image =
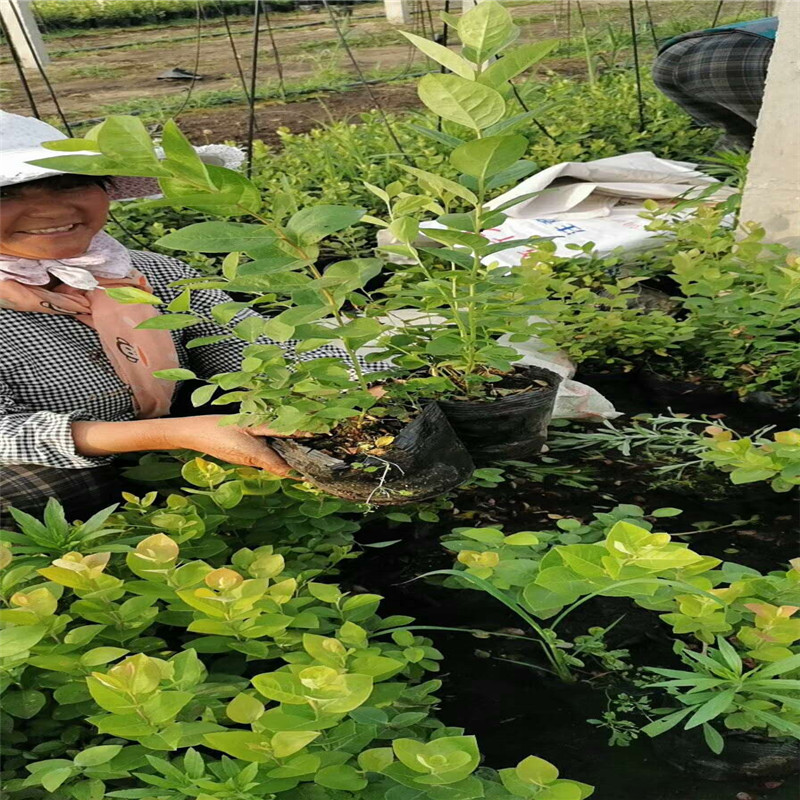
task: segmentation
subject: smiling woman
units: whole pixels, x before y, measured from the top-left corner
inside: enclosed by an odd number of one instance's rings
[[[223,414],[170,418],[174,390],[185,376],[201,377],[239,369],[245,342],[229,336],[229,329],[214,322],[211,311],[232,298],[218,290],[192,292],[191,312],[206,322],[194,327],[192,336],[213,337],[207,345],[188,349],[186,331],[158,324],[157,304],[181,303],[182,290],[172,284],[198,275],[181,261],[151,253],[130,251],[103,231],[109,209],[108,178],[67,175],[28,163],[52,154],[41,143],[65,138],[58,130],[38,120],[0,111],[0,346],[4,354],[0,366],[0,496],[2,505],[35,511],[52,496],[84,515],[93,502],[104,504],[115,480],[114,458],[120,453],[190,448],[236,464],[258,467],[284,476],[289,468],[261,437],[272,432],[264,426],[245,429],[230,425],[221,426]],[[120,304],[108,289],[128,288],[152,295],[152,303]],[[343,354],[330,345],[297,357],[305,360]],[[245,308],[230,321],[229,327],[258,314]],[[282,343],[294,359],[294,343]]]
[[[88,250],[92,240],[105,224],[110,203],[107,190],[111,180],[101,177],[65,175],[17,184],[0,188],[0,199],[3,213],[0,217],[0,250],[3,254],[31,260],[46,259],[55,260],[79,256]]]

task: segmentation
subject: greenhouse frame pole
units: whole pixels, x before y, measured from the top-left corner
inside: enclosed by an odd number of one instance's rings
[[[12,44],[16,51],[23,67],[33,69],[37,69],[40,64],[45,66],[51,63],[31,6],[31,0],[0,0],[0,13]]]
[[[800,4],[792,0],[784,0],[778,5],[779,29],[768,70],[763,102],[760,113],[744,191],[740,218],[742,222],[756,222],[765,228],[767,241],[785,244],[793,249],[800,248],[800,103],[798,99],[797,88],[800,83],[800,50],[796,47],[800,36]]]

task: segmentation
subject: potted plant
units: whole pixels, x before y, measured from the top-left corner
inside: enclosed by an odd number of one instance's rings
[[[204,164],[172,120],[164,124],[160,159],[142,123],[133,117],[111,117],[81,138],[52,143],[53,150],[87,151],[98,155],[67,155],[41,161],[62,170],[90,174],[157,177],[165,198],[154,204],[190,207],[224,219],[193,224],[161,238],[159,245],[176,250],[226,254],[220,278],[196,277],[177,282],[185,291],[146,326],[174,331],[212,320],[224,332],[190,341],[189,347],[209,346],[230,338],[243,341],[243,357],[239,371],[216,375],[192,394],[194,405],[239,403],[240,413],[229,418],[232,423],[243,425],[269,424],[280,435],[310,435],[303,444],[278,443],[285,459],[314,483],[339,496],[372,504],[414,502],[445,493],[471,475],[472,462],[438,406],[419,403],[409,393],[390,403],[380,402],[381,391],[372,387],[386,376],[385,365],[369,369],[356,351],[385,330],[374,314],[364,315],[369,299],[359,290],[382,269],[378,259],[358,259],[336,262],[322,272],[317,266],[321,240],[361,219],[364,209],[340,205],[320,205],[270,219],[261,216],[261,194],[247,178],[235,171]],[[251,301],[219,303],[208,320],[193,310],[192,291],[219,288],[253,297]],[[127,287],[109,290],[118,302],[162,304],[150,294]],[[194,379],[192,371],[180,369],[158,372],[159,377],[175,380]],[[270,310],[272,317],[239,314],[249,308]],[[229,222],[230,217],[248,217],[256,222]]]
[[[412,34],[403,34],[416,46],[451,72],[425,75],[419,83],[419,97],[430,110],[469,134],[462,138],[440,132],[431,133],[451,146],[450,162],[462,174],[458,182],[412,166],[400,166],[420,185],[420,194],[402,193],[396,183],[385,189],[368,186],[387,205],[388,219],[365,218],[388,231],[383,236],[394,242],[379,249],[408,265],[383,287],[387,298],[381,309],[396,326],[379,338],[380,352],[375,358],[389,358],[411,379],[435,378],[442,409],[476,460],[526,458],[541,451],[561,376],[551,371],[519,364],[522,356],[509,344],[529,339],[536,305],[546,298],[547,275],[532,267],[522,266],[509,271],[493,262],[492,255],[500,250],[531,243],[530,238],[491,244],[481,233],[503,222],[505,206],[488,203],[493,190],[536,169],[523,158],[529,142],[514,130],[532,119],[532,111],[510,116],[506,99],[512,92],[511,80],[547,55],[555,41],[510,48],[520,32],[506,9],[494,0],[487,0],[459,18],[445,15],[445,21],[456,29],[462,44],[462,54]],[[421,215],[435,212],[435,220],[421,226]]]

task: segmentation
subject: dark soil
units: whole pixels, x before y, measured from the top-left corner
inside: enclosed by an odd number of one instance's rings
[[[441,522],[399,526],[387,532],[385,522],[364,528],[358,538],[363,544],[401,537],[401,541],[388,549],[368,550],[345,572],[344,582],[384,595],[383,612],[413,615],[418,624],[520,633],[524,623],[492,598],[478,591],[448,589],[433,579],[414,580],[428,571],[452,567],[452,556],[440,545],[439,536],[460,525],[502,525],[505,531],[551,530],[562,515],[590,520],[592,513],[622,503],[638,504],[647,510],[667,506],[685,509],[679,517],[658,520],[658,529],[684,536],[701,553],[729,559],[765,571],[778,568],[797,553],[796,513],[792,498],[755,485],[731,489],[724,475],[713,475],[675,486],[659,486],[653,474],[633,459],[569,454],[569,464],[592,469],[597,489],[580,490],[559,485],[556,481],[537,483],[518,478],[491,489],[475,489],[455,497],[456,508],[441,514]],[[607,746],[608,733],[585,722],[600,716],[606,707],[605,690],[585,683],[566,685],[542,673],[537,645],[510,639],[475,637],[471,633],[429,632],[444,656],[446,675],[438,714],[445,724],[462,726],[479,738],[488,766],[510,766],[532,753],[555,762],[564,776],[596,785],[596,800],[787,800],[797,796],[795,780],[704,782],[703,776],[680,773],[660,757],[646,736],[625,748]],[[570,617],[562,632],[572,638],[594,625],[608,625],[622,617],[609,636],[609,645],[629,648],[633,665],[675,664],[667,628],[656,616],[621,598],[596,598]],[[665,412],[669,404],[675,412],[725,414],[725,422],[744,431],[766,424],[781,424],[780,414],[696,390],[688,395],[661,387],[662,396],[656,396],[630,375],[624,380],[601,380],[595,383],[621,410]],[[744,526],[709,533],[693,531],[692,523],[711,519],[718,525],[758,517]]]
[[[490,402],[499,399],[524,393],[539,392],[553,388],[546,381],[529,378],[526,368],[504,375],[497,381],[484,384],[482,397],[455,396],[449,399],[455,400],[480,401]]]
[[[421,108],[414,82],[380,84],[371,88],[361,87],[335,93],[320,92],[305,99],[287,103],[260,104],[256,110],[257,137],[270,145],[280,146],[282,141],[277,129],[285,128],[294,133],[304,133],[335,121],[343,120],[360,123],[360,114],[376,109],[376,105],[394,113]],[[229,107],[184,112],[180,119],[180,127],[194,144],[232,140],[241,143],[247,141],[248,113],[246,106],[235,105]]]
[[[383,456],[393,440],[407,422],[391,418],[382,418],[368,421],[359,428],[356,424],[340,425],[330,434],[303,439],[302,443],[318,451],[339,459],[349,464],[369,456]],[[387,438],[391,441],[380,441]]]

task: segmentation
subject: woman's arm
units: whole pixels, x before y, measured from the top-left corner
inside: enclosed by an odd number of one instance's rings
[[[88,417],[84,412],[64,413],[33,409],[15,399],[12,388],[0,382],[0,465],[34,464],[64,469],[78,469],[98,467],[109,463],[110,459],[106,457],[91,458],[76,451],[71,429],[72,423]]]
[[[193,417],[140,420],[125,422],[79,421],[72,423],[72,435],[76,451],[86,457],[95,458],[130,452],[188,449],[198,451],[237,465],[257,467],[283,477],[288,475],[290,468],[261,438],[273,434],[266,426],[245,429],[229,425],[222,425],[225,415],[206,415]]]

